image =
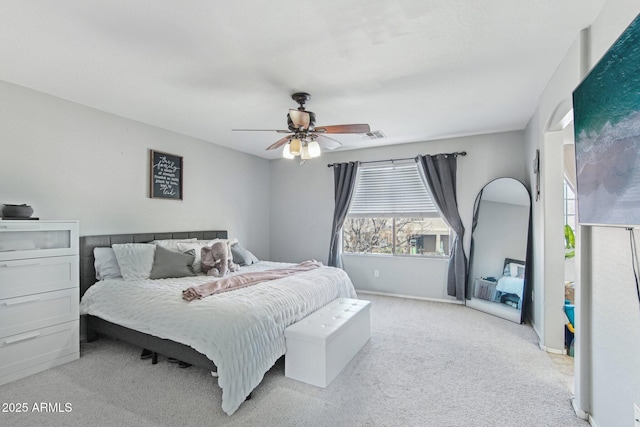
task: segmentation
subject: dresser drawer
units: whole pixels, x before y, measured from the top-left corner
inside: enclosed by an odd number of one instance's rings
[[[79,288],[72,288],[63,290],[0,300],[0,338],[18,334],[78,319],[79,315]]]
[[[0,384],[52,367],[79,357],[79,320],[65,323],[21,334],[0,338]]]
[[[12,221],[0,220],[0,261],[11,260],[62,256],[78,254],[78,223],[74,221]]]
[[[0,261],[0,299],[10,298],[75,287],[79,287],[79,262],[78,255],[73,256],[7,261]]]

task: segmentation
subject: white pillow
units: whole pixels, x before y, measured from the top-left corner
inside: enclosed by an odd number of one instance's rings
[[[150,243],[152,243],[162,247],[166,249],[175,251],[179,252],[177,244],[180,243],[191,242],[195,242],[198,238],[190,238],[186,239],[175,239],[155,240]]]
[[[178,242],[177,245],[179,252],[186,252],[193,249],[195,253],[195,257],[193,265],[193,269],[194,273],[198,273],[202,272],[201,263],[201,251],[202,247],[209,246],[213,245],[216,242],[222,239],[215,239],[211,240],[197,240],[193,242]]]
[[[122,275],[113,249],[109,247],[96,247],[94,250],[94,263],[97,280],[122,279]]]
[[[520,265],[515,263],[511,263],[509,264],[510,270],[510,276],[513,277],[517,277],[518,275],[518,268]]]
[[[511,276],[511,264],[509,263],[504,266],[503,275],[504,276],[508,277]]]
[[[226,240],[228,251],[228,258],[232,261],[234,261],[233,256],[233,251],[231,250],[231,246],[235,244],[238,244],[238,239],[236,238],[233,238],[229,239],[223,239],[221,240]]]
[[[116,257],[122,276],[125,280],[144,279],[149,279],[151,270],[153,266],[156,245],[152,244],[134,243],[127,243],[125,244],[113,244],[112,247]]]

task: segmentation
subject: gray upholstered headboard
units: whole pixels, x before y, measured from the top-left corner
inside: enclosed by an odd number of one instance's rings
[[[506,268],[507,265],[511,263],[519,264],[525,266],[525,261],[508,258],[505,258],[503,269]]]
[[[109,235],[85,236],[80,236],[80,296],[84,295],[87,289],[96,282],[93,251],[94,247],[111,247],[112,244],[129,243],[146,243],[154,240],[169,239],[177,239],[196,238],[200,240],[210,240],[216,238],[227,238],[227,230],[214,230],[212,231],[163,232],[157,233],[123,234]]]

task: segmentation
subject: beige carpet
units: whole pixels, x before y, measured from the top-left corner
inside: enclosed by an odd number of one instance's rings
[[[234,415],[228,416],[220,410],[221,391],[209,373],[198,368],[181,369],[162,358],[157,366],[139,359],[140,349],[120,342],[104,338],[89,344],[83,343],[79,360],[0,387],[1,402],[50,403],[71,404],[71,411],[64,413],[0,413],[0,425],[5,426],[461,426],[573,426],[588,427],[587,423],[576,418],[570,403],[570,393],[547,354],[538,349],[536,336],[531,327],[512,323],[462,306],[363,294],[360,298],[372,300],[372,338],[332,384],[325,390],[284,377],[284,365],[281,360],[269,371],[260,385]]]

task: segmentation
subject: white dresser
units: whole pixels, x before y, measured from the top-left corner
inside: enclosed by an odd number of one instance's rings
[[[0,220],[0,385],[79,358],[79,233],[77,221]]]

